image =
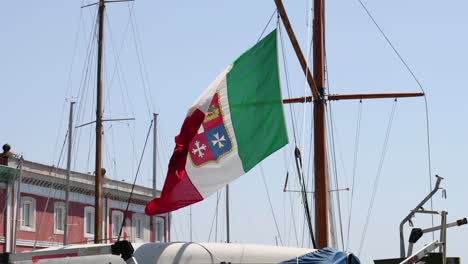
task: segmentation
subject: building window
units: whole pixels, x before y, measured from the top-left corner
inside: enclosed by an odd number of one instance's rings
[[[92,237],[94,234],[94,207],[88,206],[87,205],[84,209],[84,233],[85,237]]]
[[[59,234],[63,234],[65,229],[65,216],[66,218],[65,209],[65,204],[62,202],[56,202],[54,205],[54,233]]]
[[[136,242],[141,242],[145,241],[145,222],[144,215],[136,213],[132,215],[133,229],[133,240]]]
[[[156,241],[163,241],[164,237],[164,219],[160,217],[155,217],[155,230],[156,232],[155,237]]]
[[[143,223],[143,219],[139,218],[135,220],[135,238],[138,239],[143,239],[144,236],[143,231],[144,230]]]
[[[34,198],[30,197],[21,197],[20,211],[21,213],[20,217],[21,223],[20,230],[27,231],[35,231],[36,202]]]
[[[119,234],[123,221],[123,212],[114,210],[112,213],[112,238],[117,238]]]

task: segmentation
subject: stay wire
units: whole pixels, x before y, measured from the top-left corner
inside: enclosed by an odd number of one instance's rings
[[[217,191],[217,196],[216,203],[215,212],[213,216],[213,221],[212,219],[210,230],[207,241],[209,242],[211,238],[212,230],[213,232],[213,227],[216,221],[215,233],[215,237],[214,241],[216,242],[217,228],[217,221],[218,209],[219,205],[220,195],[219,191]]]
[[[145,143],[141,154],[140,159],[134,180],[132,186],[132,187],[127,203],[126,209],[124,213],[124,218],[127,213],[129,209],[129,207],[133,194],[136,183],[143,159],[143,158],[146,148],[150,134],[152,130],[153,122],[155,120],[151,119],[151,121],[147,134],[145,141]],[[120,241],[120,239],[124,225],[125,225],[125,221],[122,221],[122,222],[117,240],[118,241]]]
[[[290,205],[290,209],[292,218],[292,227],[290,225],[290,228],[294,228],[293,229],[295,237],[296,245],[299,246],[299,237],[297,232],[296,219],[294,211],[294,207],[295,201],[294,202],[292,198],[293,196],[291,193],[289,196]]]
[[[308,203],[306,185],[304,181],[303,168],[301,153],[298,147],[296,147],[295,150],[295,161],[298,177],[301,193],[302,201],[304,209],[304,215],[307,221],[306,221],[308,226],[309,236],[312,243],[314,249],[316,247],[314,231],[313,230],[310,212]],[[304,239],[304,234],[305,232],[303,230],[303,237]]]
[[[432,178],[432,169],[430,141],[429,116],[428,103],[425,91],[421,83],[412,70],[401,55],[376,21],[368,9],[362,1],[363,0],[358,0],[358,1],[365,11],[374,24],[402,63],[411,75],[421,90],[424,94],[425,109],[426,123],[427,147],[428,155],[428,167],[429,185],[430,183],[429,190],[431,191],[433,187]],[[433,210],[433,200],[431,196],[430,202],[431,210]],[[432,221],[432,226],[434,226],[434,217],[435,216],[431,215]],[[432,232],[433,240],[436,233]]]
[[[325,106],[327,106],[329,110],[328,112],[329,116],[329,124],[331,136],[330,144],[332,148],[331,149],[331,153],[332,157],[333,165],[332,167],[334,171],[335,183],[335,189],[339,189],[338,173],[337,164],[336,152],[335,141],[335,130],[334,132],[335,125],[333,121],[334,120],[332,107],[331,102]],[[341,204],[340,193],[341,192],[337,191],[337,197],[338,213],[340,228],[340,233],[341,239],[342,247],[343,251],[345,247],[344,241],[343,226],[343,219],[341,209]],[[326,85],[326,90],[330,93],[330,81],[328,74],[329,74],[328,67],[328,59],[327,54],[325,49],[325,63]]]
[[[261,174],[263,181],[263,182],[266,192],[269,204],[272,215],[275,225],[276,230],[282,246],[284,245],[283,242],[281,235],[276,217],[271,200],[267,184],[265,177],[263,167],[261,163],[259,167],[260,169]]]
[[[393,44],[384,32],[383,30],[378,24],[368,9],[362,1],[363,0],[357,0],[361,5],[369,17],[380,32],[392,49],[399,59],[400,60],[411,75],[418,85],[422,92],[424,92],[423,86],[422,85],[409,66],[398,51],[397,50]]]
[[[55,174],[60,166],[62,159],[63,154],[67,140],[68,135],[69,131],[67,131],[67,132],[64,139],[60,153],[57,163],[57,165],[53,170],[54,174]],[[53,183],[52,186],[50,186],[48,191],[47,198],[44,209],[44,212],[46,212],[50,201],[50,195],[53,188]],[[39,236],[40,232],[36,232],[33,246],[33,250],[35,250]],[[40,230],[42,229],[42,225],[44,221],[46,213],[42,214],[41,221],[40,219],[38,230]],[[57,189],[54,190],[57,191]]]
[[[67,87],[66,96],[70,98],[73,98],[73,88],[71,83],[73,68],[74,63],[76,55],[78,48],[78,43],[80,32],[81,27],[81,23],[79,23],[77,30],[75,34],[75,39],[73,47],[72,57],[68,74]],[[65,108],[67,100],[65,100],[62,105],[61,117],[59,123],[57,135],[60,134],[60,130],[62,129],[63,120],[64,118]],[[58,145],[59,139],[58,135],[56,139],[54,150],[54,159],[52,160],[55,160],[55,156]],[[81,9],[80,11],[80,15],[79,20],[81,21],[83,15],[83,11]]]
[[[145,66],[144,56],[142,48],[140,36],[138,30],[136,18],[134,14],[134,8],[133,4],[129,3],[128,7],[131,20],[131,25],[133,36],[134,42],[137,52],[137,57],[139,65],[139,69],[144,92],[145,96],[145,100],[147,107],[148,115],[151,117],[154,112],[155,106],[154,107],[153,96],[150,87],[148,73]]]
[[[284,37],[282,31],[281,23],[279,22],[279,18],[277,18],[277,24],[281,49],[281,53],[284,66],[284,73],[286,84],[288,96],[291,97],[291,90],[288,66],[285,49],[284,41]],[[289,112],[291,117],[291,124],[293,132],[294,145],[297,147],[298,145],[297,138],[296,125],[296,121],[293,113],[294,111],[294,105],[290,104],[289,108]],[[293,217],[293,221],[294,227],[293,225],[296,240],[296,244],[299,244],[297,232],[295,223],[295,219],[293,206],[291,203],[291,213]],[[304,213],[303,220],[303,231],[305,230],[306,219],[306,215]],[[304,232],[301,233],[303,234],[301,241],[304,242]],[[290,201],[292,201],[290,195]],[[301,183],[298,184],[302,186]]]
[[[284,66],[284,72],[286,85],[286,89],[289,97],[291,97],[290,79],[289,76],[287,60],[285,54],[284,44],[281,24],[279,18],[279,14],[277,13],[277,9],[275,9],[269,19],[260,36],[257,40],[258,43],[260,41],[268,26],[271,22],[275,15],[277,19],[276,24],[278,30],[279,38],[281,49],[281,54]],[[264,177],[263,170],[261,167],[263,181],[266,189],[268,198],[274,219],[276,228],[279,236],[281,245],[283,245],[283,241],[281,235],[279,231],[278,226],[271,202],[265,178]],[[293,105],[291,104],[289,108],[290,110],[291,119],[293,132],[293,136],[295,145],[297,145],[296,128],[295,121],[293,113]],[[297,245],[298,244],[296,227],[294,222],[294,231]],[[294,211],[291,204],[291,211],[293,219],[295,222]]]
[[[333,113],[331,104],[328,104],[329,114],[329,126],[331,137],[330,136],[331,154],[332,158],[333,166],[332,165],[335,181],[335,185],[337,201],[338,210],[338,214],[340,229],[340,233],[342,248],[343,251],[345,246],[344,244],[343,223],[342,218],[341,203],[339,187],[338,174],[336,154],[335,139],[333,116]]]
[[[76,122],[79,123],[84,120],[86,104],[85,106],[86,101],[87,103],[88,91],[89,83],[91,79],[91,73],[90,73],[93,60],[92,59],[95,53],[94,51],[96,46],[97,45],[93,45],[97,37],[97,27],[95,23],[93,25],[93,30],[90,30],[88,39],[87,44],[87,50],[81,75],[79,88],[76,96],[82,100],[78,100],[77,109],[75,112]],[[77,155],[80,144],[82,129],[79,129],[74,135],[73,141],[76,142],[74,152]],[[93,21],[97,21],[98,13],[96,10]],[[78,158],[73,161],[73,167],[76,167]]]
[[[426,141],[427,146],[428,156],[428,171],[429,181],[430,187],[429,185],[429,190],[433,190],[432,175],[431,157],[430,138],[430,132],[429,119],[430,121],[429,115],[428,104],[426,95],[424,95],[425,107],[426,127],[427,143]],[[431,196],[430,201],[430,207],[432,211],[433,209],[433,199]],[[434,226],[434,215],[431,215],[431,218],[432,226]],[[432,232],[432,239],[435,240],[435,232]]]
[[[353,171],[352,178],[351,190],[350,205],[348,219],[348,226],[347,233],[346,246],[346,250],[350,249],[349,248],[349,243],[351,226],[352,214],[353,203],[355,186],[355,182],[357,166],[360,135],[361,126],[362,114],[362,100],[360,100],[358,108],[358,115],[355,134],[354,147]]]
[[[257,44],[260,41],[264,34],[266,30],[270,24],[273,18],[277,12],[277,9],[275,9],[269,19],[267,23],[263,29],[258,39],[257,40]]]
[[[145,69],[144,64],[140,59],[140,53],[138,52],[137,33],[134,27],[133,22],[132,8],[130,8],[130,2],[129,5],[129,19],[125,26],[124,35],[119,48],[117,45],[112,45],[114,57],[115,62],[116,66],[112,76],[112,81],[109,83],[113,84],[114,76],[117,76],[118,80],[124,113],[125,115],[129,115],[129,111],[133,117],[135,115],[135,111],[134,106],[130,100],[124,100],[130,98],[129,91],[129,86],[122,69],[121,56],[124,47],[126,42],[128,32],[131,24],[133,30],[133,34],[134,44],[137,51],[137,56],[139,60],[140,66],[139,68],[145,94],[145,100],[147,108],[149,115],[153,111],[148,102],[146,90],[147,85],[145,85],[148,81],[145,82],[143,71]],[[135,132],[130,129],[131,126],[127,123],[128,132],[131,139],[133,159],[132,168],[138,162],[138,158],[137,154],[135,150]],[[110,23],[107,23],[109,29],[109,33],[112,44],[115,42],[112,37],[113,35],[111,30]],[[129,102],[129,106],[130,110],[127,110],[127,101]],[[112,132],[112,139],[114,142],[114,135]],[[114,157],[115,155],[115,145],[113,142],[114,146]],[[150,98],[152,98],[151,91],[150,92]],[[107,19],[107,12],[106,17]],[[154,104],[153,107],[154,110]]]
[[[371,198],[365,223],[363,233],[360,244],[359,248],[358,255],[361,255],[362,250],[366,236],[369,223],[373,211],[373,207],[380,178],[381,178],[383,165],[387,150],[388,150],[388,144],[391,130],[396,110],[397,103],[397,99],[394,99],[394,101],[389,120],[385,136],[384,143],[382,149],[379,163],[375,179],[374,179]]]
[[[111,23],[106,23],[109,34],[110,44],[111,42],[112,53],[114,57],[115,65],[109,85],[111,88],[116,76],[119,81],[119,85],[121,95],[123,111],[126,116],[128,113],[126,102],[130,97],[128,93],[128,86],[127,82],[122,73],[123,72],[122,67],[121,59],[122,51],[125,46],[130,24],[130,19],[127,23],[124,31],[124,36],[120,44],[120,47],[117,47],[116,42],[113,37],[114,35],[111,27]],[[131,112],[134,117],[134,108],[130,101]],[[128,96],[124,96],[124,95],[122,87],[123,85],[126,91],[127,95]],[[109,20],[107,12],[106,14],[106,20]]]
[[[281,50],[282,58],[284,66],[284,72],[286,85],[288,96],[290,99],[292,97],[291,94],[290,80],[289,75],[287,59],[286,59],[283,38],[281,23],[280,24],[278,19],[278,28]],[[294,110],[294,104],[290,104],[289,108],[290,112],[291,119],[293,132],[294,143],[297,147],[296,128],[296,122],[293,114]]]

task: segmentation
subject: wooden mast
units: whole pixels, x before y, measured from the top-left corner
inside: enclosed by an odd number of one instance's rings
[[[316,236],[316,244],[317,248],[328,247],[328,206],[329,208],[328,193],[329,187],[327,170],[326,121],[325,109],[326,103],[324,95],[325,83],[325,49],[324,0],[314,0],[314,7],[313,38],[313,66],[314,78],[320,97],[314,101],[313,121],[314,123],[314,141],[315,199],[315,214]]]
[[[104,0],[99,0],[99,7],[98,14],[99,18],[98,49],[97,76],[97,92],[96,115],[96,145],[95,168],[95,211],[94,228],[95,226],[94,235],[94,243],[97,244],[101,242],[102,234],[101,220],[102,214],[101,203],[102,181],[102,111],[102,100],[103,96],[102,81],[102,64],[103,51],[104,17],[105,4]]]
[[[315,189],[315,223],[316,227],[315,240],[315,248],[322,248],[328,246],[328,184],[327,171],[326,148],[325,111],[325,97],[324,89],[325,85],[324,40],[324,23],[323,0],[315,0],[314,5],[314,64],[314,75],[311,75],[305,59],[295,36],[281,0],[274,0],[281,18],[305,75],[311,89],[314,105],[314,145]],[[302,102],[306,102],[305,97]]]
[[[297,98],[283,99],[283,104],[313,102],[314,106],[313,120],[314,124],[314,146],[315,216],[315,231],[316,248],[328,247],[329,223],[328,219],[329,207],[329,190],[327,158],[326,131],[326,116],[325,109],[327,100],[352,100],[393,98],[416,97],[424,96],[424,93],[393,93],[365,94],[325,95],[325,0],[314,0],[314,7],[313,38],[313,75],[311,75],[307,64],[294,33],[281,0],[274,0],[276,6],[302,68],[312,92],[312,96]]]

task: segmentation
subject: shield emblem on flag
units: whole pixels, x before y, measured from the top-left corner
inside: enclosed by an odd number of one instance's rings
[[[215,93],[209,107],[204,120],[197,134],[190,144],[189,153],[190,159],[195,166],[199,167],[210,161],[217,161],[232,149],[231,140],[225,126],[222,111],[220,107],[218,93]]]

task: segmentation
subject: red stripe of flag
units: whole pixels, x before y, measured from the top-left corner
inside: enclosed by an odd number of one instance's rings
[[[153,215],[167,213],[203,200],[203,198],[191,181],[187,175],[185,168],[190,144],[193,139],[197,134],[200,127],[206,115],[201,111],[197,109],[185,119],[179,134],[175,139],[176,147],[175,145],[174,151],[169,163],[166,180],[160,198],[155,198],[146,205],[145,212],[148,215]]]

